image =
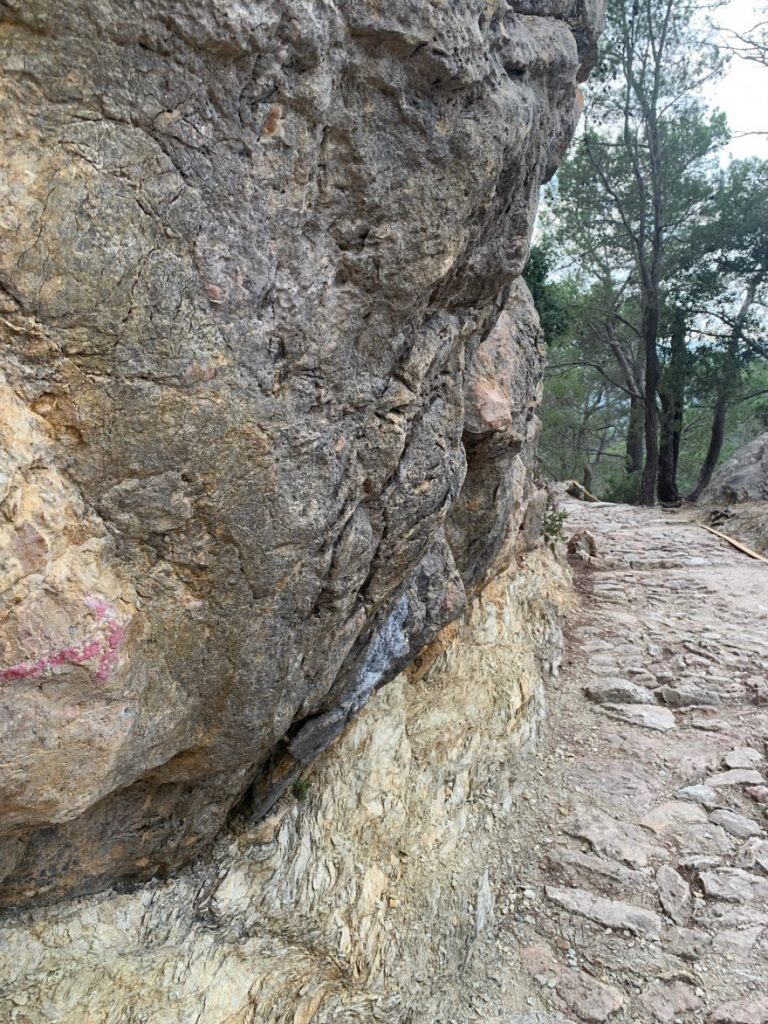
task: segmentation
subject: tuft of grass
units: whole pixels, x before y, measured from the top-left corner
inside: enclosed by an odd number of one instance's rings
[[[307,779],[299,778],[294,781],[292,788],[293,794],[298,801],[304,801],[306,800],[312,783]]]

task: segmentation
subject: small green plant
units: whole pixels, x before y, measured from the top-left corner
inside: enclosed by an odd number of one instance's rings
[[[565,541],[564,525],[568,517],[567,510],[550,504],[547,507],[542,518],[542,531],[545,537],[553,541]]]
[[[292,790],[294,795],[298,801],[306,801],[312,783],[307,779],[299,778],[293,782]]]

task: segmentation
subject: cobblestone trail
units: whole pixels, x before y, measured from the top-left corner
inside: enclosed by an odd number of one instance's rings
[[[520,785],[518,827],[495,877],[510,879],[496,893],[499,950],[516,973],[503,1002],[518,1008],[511,1018],[516,1024],[553,1024],[564,1021],[703,1022],[710,1024],[765,1024],[768,1020],[768,749],[768,567],[743,556],[678,513],[569,502],[568,532],[585,528],[595,537],[599,555],[576,573],[581,602],[569,622],[568,661],[550,696],[544,746]]]

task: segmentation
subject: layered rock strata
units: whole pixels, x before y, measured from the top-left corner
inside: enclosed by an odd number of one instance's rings
[[[496,947],[512,887],[498,859],[514,847],[526,794],[519,763],[520,750],[533,740],[541,710],[542,686],[557,668],[561,652],[560,616],[569,594],[568,574],[545,547],[526,556],[524,571],[501,574],[409,669],[377,693],[302,781],[259,823],[238,819],[205,856],[170,880],[153,880],[127,893],[102,893],[48,907],[20,910],[0,921],[0,1019],[11,1024],[118,1024],[127,1020],[167,1024],[398,1024],[473,1019],[481,994],[488,991],[488,1010],[500,1000],[499,983],[511,981],[511,964]]]
[[[0,903],[53,900],[174,869],[208,845],[237,801],[261,813],[382,684],[397,676],[507,557],[523,519],[539,375],[538,333],[529,297],[520,281],[541,181],[553,172],[572,132],[578,107],[576,81],[589,68],[599,11],[595,2],[344,3],[145,0],[32,0],[0,7],[0,339],[2,343],[0,494],[3,608],[0,617]]]

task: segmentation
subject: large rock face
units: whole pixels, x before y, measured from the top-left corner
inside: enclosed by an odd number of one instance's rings
[[[708,486],[702,494],[702,501],[717,503],[723,502],[768,501],[768,431],[738,449],[716,472]]]
[[[1,15],[0,172],[0,334],[3,344],[0,471],[3,609],[0,618],[0,901],[8,905],[82,892],[176,867],[211,840],[238,798],[261,810],[334,737],[375,688],[389,680],[452,618],[509,550],[523,518],[538,379],[537,329],[519,273],[525,261],[539,183],[553,171],[574,127],[577,80],[591,59],[599,2],[462,3],[193,0],[28,0]]]
[[[518,752],[531,738],[542,710],[541,691],[560,659],[560,611],[570,594],[567,573],[544,546],[526,556],[526,569],[499,575],[408,671],[376,693],[335,744],[312,765],[310,787],[287,794],[261,823],[238,820],[204,856],[169,880],[153,880],[126,893],[108,892],[0,916],[0,1020],[14,1024],[430,1024],[440,1021],[514,1022],[519,991],[511,977],[518,959],[506,943],[516,941],[503,926],[521,880],[509,871],[508,853],[520,843],[519,823],[529,806]]]

